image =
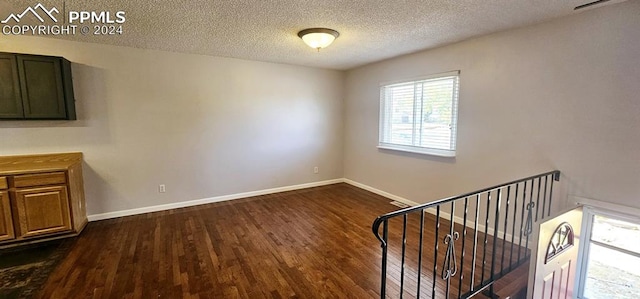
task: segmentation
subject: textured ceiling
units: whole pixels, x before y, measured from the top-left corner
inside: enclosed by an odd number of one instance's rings
[[[286,0],[278,1],[256,0],[199,0],[189,1],[169,0],[165,1],[153,0],[120,1],[106,0],[29,1],[19,0],[4,0],[0,5],[0,18],[4,19],[8,14],[21,12],[29,5],[41,3],[48,8],[57,7],[62,12],[63,3],[66,11],[125,11],[124,35],[115,36],[98,36],[78,34],[59,38],[96,43],[255,60],[343,70],[392,57],[459,41],[472,37],[531,24],[566,15],[574,14],[573,7],[586,3],[592,0],[392,0],[383,1],[363,0]],[[340,31],[340,37],[329,47],[318,52],[305,45],[297,36],[297,31],[311,27],[327,27]]]

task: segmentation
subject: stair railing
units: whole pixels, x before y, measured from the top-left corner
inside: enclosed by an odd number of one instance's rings
[[[425,297],[438,298],[469,298],[483,291],[493,298],[493,283],[527,261],[530,255],[528,248],[534,223],[550,215],[554,181],[560,180],[560,171],[550,171],[477,191],[395,211],[380,216],[373,222],[372,229],[382,248],[380,298],[409,295],[415,298]],[[388,288],[387,282],[393,284],[392,293]],[[424,226],[428,222],[433,222],[433,227]],[[463,209],[456,213],[456,208]],[[431,253],[424,253],[431,248]],[[439,249],[444,244],[444,250]]]

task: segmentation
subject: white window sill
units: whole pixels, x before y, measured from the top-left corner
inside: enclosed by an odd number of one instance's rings
[[[456,156],[456,151],[427,148],[416,147],[399,145],[381,144],[376,147],[380,149],[413,153],[418,154],[428,155],[442,157],[447,157],[451,158]]]

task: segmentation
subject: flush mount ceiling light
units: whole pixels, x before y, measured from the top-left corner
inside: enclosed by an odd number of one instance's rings
[[[336,30],[325,28],[309,28],[298,32],[298,36],[309,46],[312,48],[319,50],[328,46],[340,35]]]

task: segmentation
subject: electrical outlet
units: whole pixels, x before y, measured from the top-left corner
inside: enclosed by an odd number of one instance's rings
[[[166,188],[165,184],[160,184],[158,189],[159,191],[159,193],[164,193],[166,192]]]
[[[318,174],[319,172],[319,167],[317,166],[315,166],[313,172],[314,170],[314,174]]]

